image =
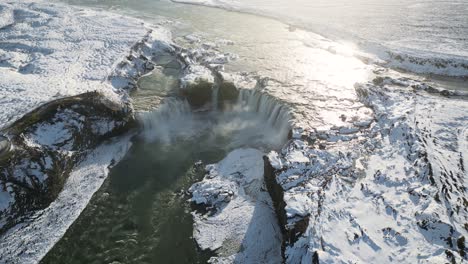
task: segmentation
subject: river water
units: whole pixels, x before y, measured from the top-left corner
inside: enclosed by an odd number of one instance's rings
[[[202,4],[243,11],[251,13],[270,16],[295,25],[301,26],[335,40],[351,41],[357,43],[370,43],[390,49],[410,50],[419,53],[430,53],[434,56],[443,55],[468,56],[468,6],[465,0],[444,1],[426,0],[330,0],[277,0],[273,1],[265,0],[176,0],[182,2]]]

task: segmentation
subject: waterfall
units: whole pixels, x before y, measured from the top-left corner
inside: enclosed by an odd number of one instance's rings
[[[218,85],[215,83],[212,88],[212,99],[211,97],[212,103],[212,111],[218,111],[218,105],[219,101],[218,97],[219,91],[219,85]]]
[[[159,141],[165,143],[170,143],[177,138],[187,138],[197,131],[198,124],[194,118],[190,106],[187,101],[174,98],[167,98],[160,107],[153,111],[139,113],[137,117],[143,126],[143,137],[149,141]]]
[[[258,91],[241,90],[237,99],[230,108],[220,112],[215,108],[210,111],[193,112],[187,101],[174,98],[165,99],[158,109],[150,112],[139,113],[138,118],[143,127],[142,135],[145,140],[151,142],[158,142],[168,144],[175,143],[179,140],[191,139],[198,140],[202,138],[209,141],[205,144],[223,144],[228,149],[243,147],[258,147],[267,150],[280,148],[285,141],[290,130],[290,114],[288,108],[273,97]],[[218,98],[213,90],[213,100]]]
[[[276,129],[278,133],[289,133],[291,116],[287,106],[281,104],[278,100],[273,97],[260,92],[255,90],[240,90],[240,92],[236,103],[233,107],[234,111],[244,111],[252,113],[256,113],[261,119],[269,125]]]

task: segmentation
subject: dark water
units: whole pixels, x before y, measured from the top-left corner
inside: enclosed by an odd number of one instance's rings
[[[113,168],[106,183],[94,197],[89,205],[67,232],[64,237],[49,253],[41,263],[111,263],[115,261],[122,263],[205,263],[210,254],[198,251],[195,243],[192,239],[192,220],[186,198],[180,191],[189,187],[191,183],[203,177],[203,172],[193,166],[194,162],[201,159],[207,162],[216,162],[226,154],[224,150],[209,148],[204,146],[200,137],[192,140],[184,140],[171,145],[156,143],[149,143],[138,139],[125,159]]]

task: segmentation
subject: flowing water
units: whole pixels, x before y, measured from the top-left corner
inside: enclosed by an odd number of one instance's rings
[[[203,4],[274,17],[291,24],[306,28],[335,40],[351,41],[358,45],[363,42],[381,46],[393,50],[408,50],[419,53],[431,53],[434,57],[441,54],[468,57],[468,6],[465,0],[442,1],[430,0],[318,0],[311,1],[307,0],[207,0],[203,1],[193,0],[175,0],[182,2]]]

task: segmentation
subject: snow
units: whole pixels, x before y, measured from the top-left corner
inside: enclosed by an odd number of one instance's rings
[[[224,70],[224,65],[229,62],[237,59],[237,55],[230,53],[223,53],[218,50],[218,44],[206,42],[189,49],[178,47],[178,54],[182,61],[186,66],[180,80],[182,89],[192,87],[199,84],[206,83],[212,84],[216,81],[213,75],[213,71]],[[184,38],[190,42],[194,42],[194,36],[189,35]],[[200,42],[202,40],[197,37]]]
[[[278,170],[283,168],[283,165],[280,158],[276,152],[272,151],[267,155],[267,156],[272,167]]]
[[[468,213],[463,202],[467,200],[463,185],[468,177],[464,167],[468,153],[466,131],[468,107],[465,95],[456,95],[456,91],[444,91],[438,87],[429,87],[424,83],[404,78],[388,77],[377,85],[371,82],[356,85],[356,90],[361,102],[372,108],[376,121],[360,132],[361,136],[338,141],[331,137],[313,133],[308,136],[316,141],[311,144],[301,139],[293,139],[278,153],[273,152],[268,155],[272,166],[276,166],[276,181],[284,190],[285,211],[287,219],[286,228],[292,232],[300,231],[298,237],[287,245],[285,253],[287,263],[310,263],[315,256],[323,263],[392,263],[396,262],[417,263],[463,262],[462,249],[455,244],[467,235],[466,224]],[[307,221],[306,230],[300,230],[300,221]],[[316,145],[324,145],[325,149],[315,149]],[[446,97],[440,94],[453,94]]]
[[[383,71],[384,77],[367,83],[370,70],[375,69],[357,58],[344,46],[321,37],[296,30],[305,36],[298,46],[287,50],[288,57],[275,54],[295,69],[278,67],[270,74],[225,73],[223,65],[235,59],[236,55],[219,51],[219,45],[233,45],[228,39],[205,43],[199,35],[185,35],[185,40],[199,47],[187,49],[173,45],[169,32],[163,28],[150,28],[138,20],[104,12],[99,12],[43,2],[0,3],[0,103],[5,110],[0,115],[0,126],[7,126],[35,107],[50,100],[97,89],[107,97],[109,109],[119,109],[128,98],[127,91],[134,87],[137,79],[154,68],[153,56],[161,52],[176,53],[185,67],[180,80],[183,87],[205,82],[214,83],[217,76],[241,89],[240,98],[246,101],[245,107],[254,109],[267,120],[279,123],[281,134],[292,127],[292,138],[281,151],[268,153],[267,157],[275,171],[275,181],[282,188],[286,221],[284,228],[293,231],[291,241],[285,241],[286,263],[310,263],[317,256],[321,263],[364,263],[417,262],[438,263],[450,260],[463,261],[457,242],[467,235],[466,187],[468,162],[468,106],[465,93],[430,86],[420,81],[396,77],[392,71]],[[201,249],[214,250],[217,255],[211,263],[280,263],[282,235],[271,199],[266,190],[263,177],[263,153],[254,149],[237,149],[217,164],[209,165],[204,179],[190,188],[192,202],[203,206],[208,212],[194,212],[194,237]],[[34,214],[32,218],[8,231],[0,242],[0,262],[35,263],[57,242],[105,179],[109,165],[123,156],[130,146],[126,137],[93,150],[72,172],[60,196],[49,207]],[[59,117],[42,123],[31,133],[23,135],[29,147],[70,150],[68,129],[79,127],[80,123],[61,122]],[[373,61],[401,68],[414,68],[414,58],[395,59],[396,55],[384,53]],[[10,186],[4,184],[0,189],[0,211],[14,204],[15,198]],[[449,60],[437,73],[463,75],[463,61]],[[24,164],[29,174],[43,183],[48,174],[38,174],[38,163]],[[117,124],[109,122],[93,124],[92,131],[101,135]],[[432,60],[417,64],[416,72],[434,72]],[[196,0],[197,4],[212,5],[227,1]],[[184,121],[189,108],[187,104],[177,119]],[[15,176],[29,184],[27,176],[20,170]],[[275,70],[299,77],[292,78],[275,75]],[[159,111],[168,116],[174,109],[169,106]],[[141,114],[141,119],[152,119],[148,114]],[[169,136],[174,131],[166,130],[162,136]],[[388,56],[388,62],[378,61],[384,56]]]
[[[231,152],[220,162],[206,167],[208,173],[202,181],[194,184],[189,190],[192,195],[191,201],[197,204],[201,204],[213,212],[204,215],[197,212],[192,213],[194,220],[194,237],[201,249],[216,250],[218,256],[210,259],[210,263],[281,263],[281,234],[276,218],[271,199],[265,189],[263,177],[263,153],[255,149],[238,149]]]
[[[56,149],[60,148],[62,150],[68,151],[72,149],[73,145],[73,130],[82,130],[85,117],[71,110],[67,109],[64,112],[56,114],[50,121],[39,124],[33,133],[25,135],[26,140],[30,146],[39,147],[43,146],[47,148]]]
[[[0,29],[4,28],[14,23],[13,12],[13,11],[9,6],[5,5],[6,6],[0,6]]]
[[[2,211],[9,207],[14,201],[14,197],[6,190],[0,190],[0,211]]]
[[[98,190],[106,178],[108,173],[110,164],[115,164],[126,154],[131,145],[130,140],[131,136],[125,136],[106,143],[91,152],[83,161],[78,164],[70,175],[64,186],[62,191],[55,201],[50,204],[47,208],[36,212],[24,222],[13,227],[5,233],[0,241],[0,262],[5,263],[19,263],[23,264],[36,263],[44,256],[63,235],[70,225],[77,219],[81,212],[86,206],[94,193]]]
[[[183,88],[187,88],[195,86],[199,84],[206,83],[213,84],[214,82],[214,78],[210,70],[203,66],[199,65],[191,65],[185,69],[184,75],[181,79],[181,87]]]
[[[293,151],[289,152],[286,158],[291,163],[308,163],[309,161],[309,159],[305,156],[304,155],[301,151]]]
[[[147,34],[148,29],[138,20],[102,11],[85,10],[58,4],[52,4],[45,1],[0,2],[0,81],[0,102],[2,109],[0,116],[0,127],[4,127],[39,105],[50,100],[74,95],[88,91],[112,91],[112,87],[105,81],[112,68],[128,54],[132,46]],[[12,24],[7,27],[1,27],[7,24]],[[12,16],[13,11],[16,15]]]

